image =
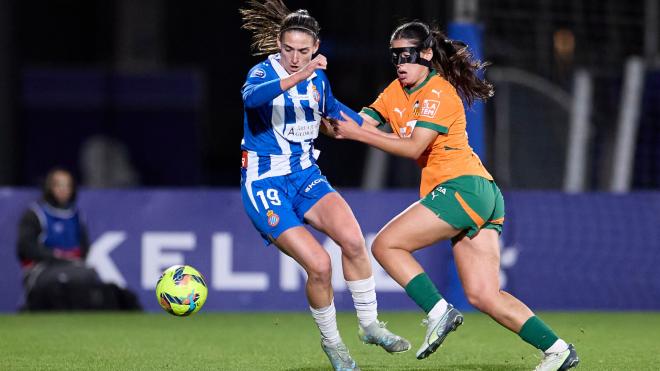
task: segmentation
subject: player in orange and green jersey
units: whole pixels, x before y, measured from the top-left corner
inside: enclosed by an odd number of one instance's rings
[[[465,44],[447,39],[445,35],[421,22],[409,22],[397,28],[391,36],[392,60],[397,70],[397,78],[380,95],[373,104],[362,111],[364,122],[361,128],[347,116],[333,124],[336,137],[360,141],[396,155],[415,159],[422,168],[421,199],[392,220],[381,230],[372,245],[373,255],[389,274],[405,289],[407,293],[427,314],[427,331],[422,345],[417,352],[417,359],[425,359],[438,348],[449,333],[463,323],[463,315],[442,297],[412,253],[440,241],[451,239],[454,258],[468,301],[475,307],[518,335],[525,341],[544,352],[544,357],[536,370],[564,370],[577,366],[579,359],[573,346],[561,339],[520,300],[499,288],[499,239],[504,219],[504,200],[498,187],[468,143],[465,115],[460,95],[470,104],[476,99],[485,99],[493,95],[492,85],[478,77],[478,72],[485,65],[472,59]],[[375,126],[388,123],[395,133],[387,134],[377,130]]]
[[[440,183],[464,175],[480,176],[489,180],[493,179],[469,145],[466,133],[466,120],[462,102],[455,89],[448,81],[441,76],[432,68],[424,79],[418,86],[409,88],[401,85],[399,80],[393,81],[383,92],[370,107],[364,108],[363,112],[383,125],[389,123],[394,133],[403,138],[410,138],[415,127],[422,127],[439,133],[436,138],[422,153],[416,160],[422,170],[422,177],[419,196],[424,196]]]

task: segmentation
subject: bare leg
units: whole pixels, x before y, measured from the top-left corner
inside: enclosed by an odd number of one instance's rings
[[[505,291],[500,290],[499,275],[500,261],[498,235],[495,230],[483,229],[471,239],[464,237],[454,245],[453,251],[457,267],[468,301],[476,308],[492,317],[496,321],[513,332],[518,333],[525,322],[533,316],[533,312],[522,302]]]
[[[306,293],[310,306],[314,308],[322,308],[330,305],[333,298],[333,293],[331,283],[331,261],[329,255],[310,233],[304,227],[298,226],[287,230],[278,237],[275,243],[278,248],[298,262],[305,270],[308,276],[306,284]]]
[[[305,215],[305,220],[316,229],[326,234],[331,238],[340,246],[342,253],[342,264],[344,276],[347,281],[352,281],[364,279],[372,276],[372,272],[371,263],[366,249],[363,235],[359,225],[351,209],[344,199],[337,192],[332,192],[327,194],[312,207]]]
[[[410,342],[394,334],[385,328],[385,324],[378,321],[377,302],[375,287],[375,282],[373,277],[371,263],[359,225],[347,203],[338,193],[329,193],[316,203],[305,215],[305,219],[315,228],[325,233],[340,246],[342,253],[342,266],[345,279],[352,296],[360,325],[359,336],[363,342],[380,346],[390,353],[407,351],[410,347]]]
[[[419,203],[415,203],[392,220],[379,232],[372,246],[372,254],[395,281],[404,287],[416,276],[423,272],[423,269],[411,253],[428,246],[438,241],[449,239],[460,232],[444,221],[440,219],[431,211]]]

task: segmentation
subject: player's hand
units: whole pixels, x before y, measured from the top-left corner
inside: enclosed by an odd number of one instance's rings
[[[325,135],[332,138],[336,138],[336,134],[334,130],[334,125],[331,119],[322,117],[324,118],[321,118],[321,126],[320,131]]]
[[[314,58],[298,72],[300,75],[300,81],[304,80],[311,76],[315,71],[315,70],[320,69],[325,70],[327,67],[327,60],[325,56],[321,54],[319,54]]]
[[[349,116],[342,111],[340,113],[342,119],[338,119],[333,122],[332,123],[334,130],[336,139],[348,139],[357,140],[363,129]]]
[[[336,134],[334,129],[335,121],[334,119],[322,117],[321,120],[322,125],[321,123],[320,131],[325,135],[331,138],[336,139]]]

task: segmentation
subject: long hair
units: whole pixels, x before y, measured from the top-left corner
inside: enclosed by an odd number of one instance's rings
[[[494,95],[493,85],[479,77],[479,72],[490,64],[486,62],[482,62],[472,57],[467,47],[463,42],[451,40],[435,27],[431,28],[423,22],[413,21],[401,25],[392,33],[390,41],[401,39],[411,40],[416,47],[429,48],[433,49],[432,65],[439,73],[452,84],[470,106],[476,100],[486,100]]]
[[[239,9],[243,22],[242,28],[252,32],[252,45],[253,55],[261,55],[277,53],[279,50],[277,42],[283,36],[285,32],[293,30],[300,31],[310,34],[316,43],[319,39],[320,28],[318,22],[311,16],[307,10],[302,9],[292,12],[285,5],[282,0],[249,0],[247,8]]]

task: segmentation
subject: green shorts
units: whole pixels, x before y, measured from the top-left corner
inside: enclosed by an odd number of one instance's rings
[[[501,234],[505,211],[503,197],[495,182],[479,176],[461,176],[439,184],[431,192],[421,199],[420,203],[435,213],[438,217],[451,225],[455,228],[466,232],[467,236],[471,238],[481,229],[493,229]]]

